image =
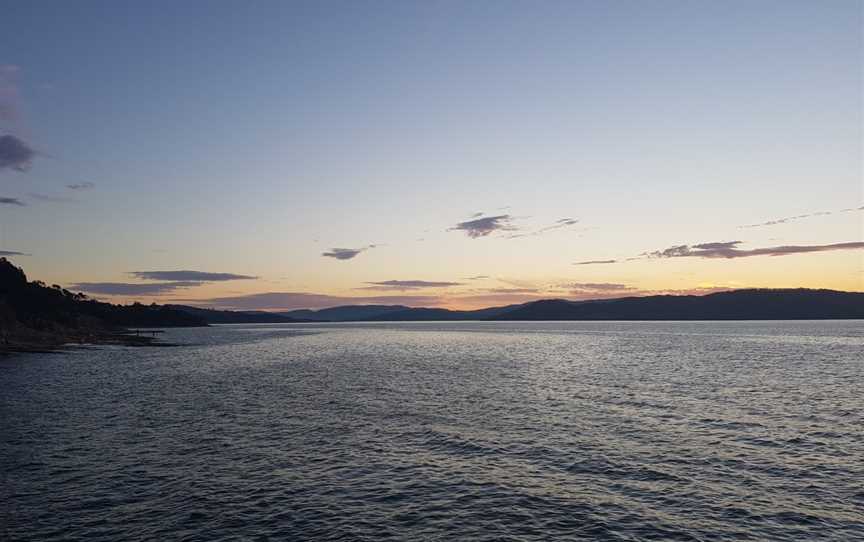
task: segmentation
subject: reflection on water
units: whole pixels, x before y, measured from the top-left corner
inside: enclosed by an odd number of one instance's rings
[[[0,360],[0,469],[0,538],[7,540],[250,539],[689,540],[864,540],[863,322],[531,323],[513,322],[230,326],[170,331],[164,339],[189,345],[175,348],[90,348],[59,355],[26,355]]]

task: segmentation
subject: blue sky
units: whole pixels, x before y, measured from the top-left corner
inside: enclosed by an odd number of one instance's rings
[[[695,258],[574,267],[576,261],[622,259],[679,245],[739,241],[746,247],[819,246],[862,241],[861,212],[836,212],[862,205],[862,10],[859,2],[58,2],[6,2],[0,44],[0,65],[9,67],[3,85],[14,89],[16,118],[0,126],[39,152],[27,172],[0,170],[1,195],[28,204],[0,206],[1,249],[32,254],[15,258],[32,276],[63,284],[136,282],[127,272],[151,269],[232,272],[261,278],[224,284],[207,282],[172,294],[201,300],[266,292],[359,296],[366,283],[393,280],[459,282],[462,276],[489,275],[484,285],[422,288],[444,304],[459,305],[520,282],[523,295],[570,296],[570,284],[620,284],[639,292],[741,286],[820,286],[862,290],[861,250],[845,249],[766,257]],[[473,238],[450,228],[478,213],[507,216],[513,230],[530,234],[569,217],[579,224],[513,239],[504,230]],[[832,213],[744,231],[738,226],[825,211]],[[331,249],[369,247],[346,261],[321,256]],[[87,182],[92,188],[74,191],[65,186]]]

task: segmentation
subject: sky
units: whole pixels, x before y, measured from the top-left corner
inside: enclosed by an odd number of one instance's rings
[[[632,295],[706,293],[723,289],[801,287],[864,291],[864,206],[862,73],[864,16],[860,1],[639,1],[305,2],[263,1],[39,2],[6,0],[0,12],[0,251],[34,278],[116,302],[177,302],[232,309],[284,310],[361,303],[476,308],[547,298],[583,299]]]

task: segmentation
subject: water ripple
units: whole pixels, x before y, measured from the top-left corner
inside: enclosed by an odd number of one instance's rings
[[[61,355],[22,355],[0,362],[0,470],[0,540],[621,540],[864,540],[864,432],[862,399],[864,326],[861,322],[723,323],[554,323],[469,323],[270,326],[232,326],[169,332],[167,339],[190,346],[168,349],[84,349]]]

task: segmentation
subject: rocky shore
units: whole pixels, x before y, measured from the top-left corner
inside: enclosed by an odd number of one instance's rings
[[[145,346],[162,347],[177,346],[176,344],[160,340],[156,332],[150,331],[143,332],[127,329],[103,330],[81,330],[77,329],[63,330],[54,330],[50,332],[41,332],[25,329],[2,330],[4,336],[0,340],[0,355],[16,353],[54,353],[61,352],[71,347],[86,345],[115,345],[133,347],[141,347]]]
[[[57,285],[48,286],[40,281],[29,281],[23,270],[15,266],[5,258],[0,258],[0,354],[19,352],[57,352],[70,345],[107,344],[130,346],[171,346],[157,338],[157,332],[137,330],[135,328],[194,327],[208,325],[201,317],[163,306],[135,303],[128,305],[117,305],[94,300],[81,293],[71,292]]]

